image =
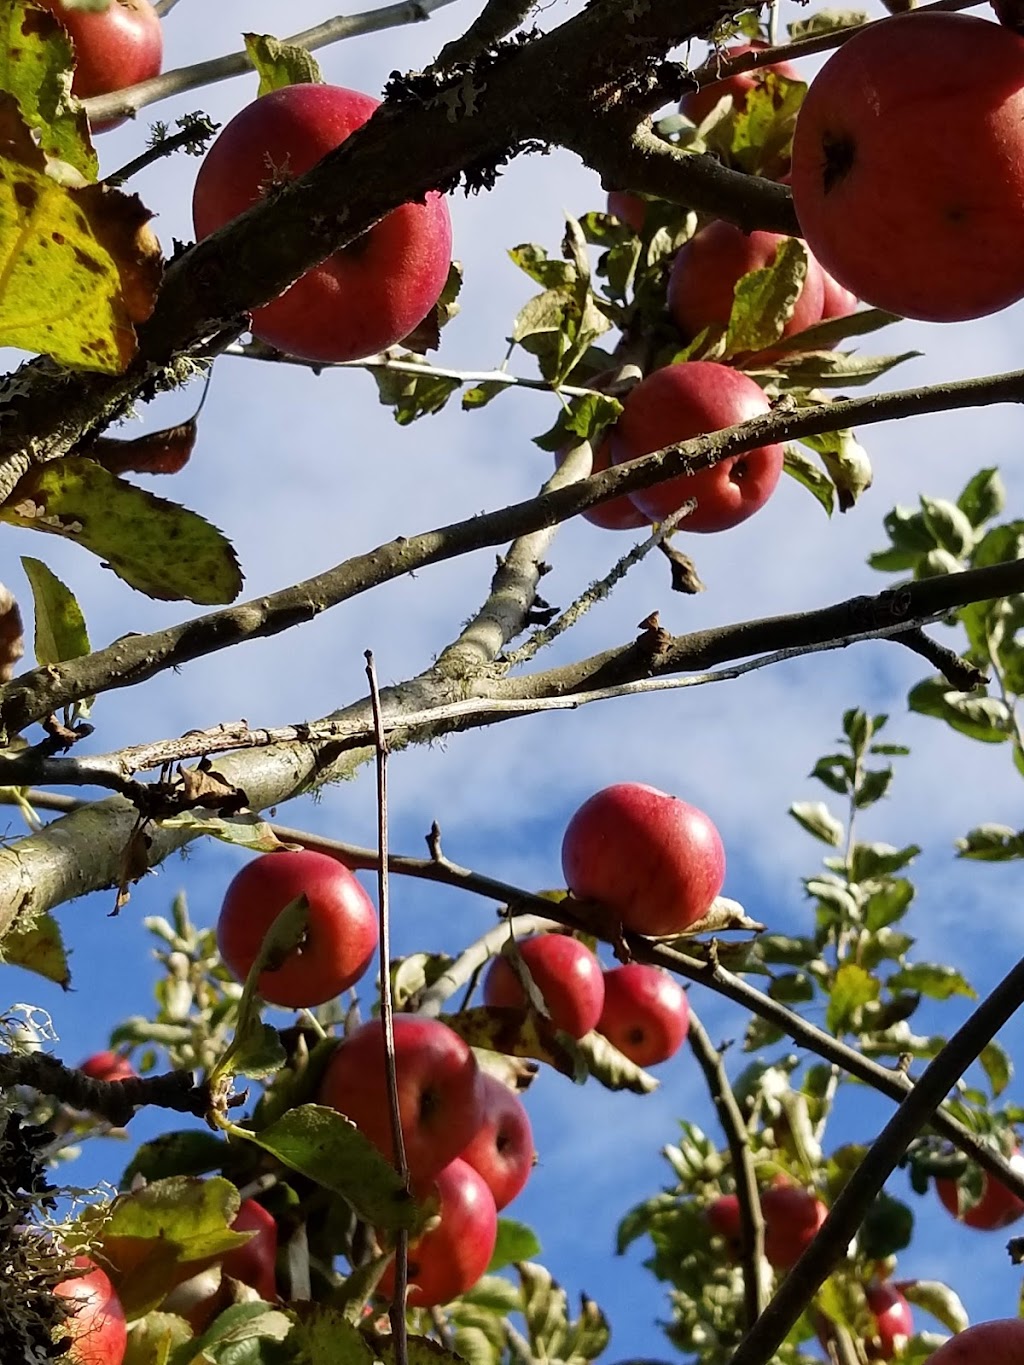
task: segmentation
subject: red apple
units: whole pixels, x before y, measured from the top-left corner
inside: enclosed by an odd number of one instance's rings
[[[431,191],[422,203],[408,203],[394,210],[355,241],[306,273],[279,297],[252,313],[252,335],[288,353],[311,361],[336,362],[365,357],[403,340],[433,308],[447,279],[451,253],[451,223],[444,197]],[[204,238],[254,204],[276,183],[302,175],[370,119],[380,102],[358,91],[322,84],[301,84],[272,91],[246,107],[225,126],[205,157],[194,189],[193,214],[197,237]]]
[[[471,1165],[484,1180],[491,1192],[498,1211],[507,1206],[523,1189],[533,1168],[535,1157],[531,1127],[524,1107],[518,1097],[508,1086],[487,1072],[480,1072],[480,1083],[484,1112],[483,1122],[471,1141],[460,1154],[461,1160]]]
[[[601,966],[594,954],[582,943],[567,935],[552,933],[522,940],[519,944],[519,952],[548,1008],[553,1024],[575,1038],[581,1038],[595,1027],[600,1017],[604,999],[604,984]],[[528,1003],[525,991],[509,959],[501,954],[493,959],[484,982],[484,999],[488,1006],[524,1009]]]
[[[469,1145],[484,1119],[484,1104],[475,1057],[466,1043],[439,1020],[404,1014],[394,1017],[396,1075],[398,1084],[400,1118],[411,1181],[415,1185],[430,1180]],[[391,1160],[395,1160],[386,1082],[384,1041],[381,1021],[372,1019],[355,1030],[341,1043],[326,1066],[318,1101],[343,1113]]]
[[[793,148],[792,185],[796,213],[810,248],[836,280],[873,306],[922,320],[951,321],[990,314],[1024,296],[1024,132],[1024,39],[989,21],[953,12],[890,16],[859,31],[832,55],[812,83],[797,122]]]
[[[892,1359],[904,1340],[913,1335],[914,1327],[910,1304],[898,1288],[889,1281],[871,1283],[864,1289],[867,1302],[875,1320],[875,1336],[866,1344],[869,1358],[887,1361]]]
[[[315,1006],[333,998],[356,982],[372,962],[378,942],[377,915],[371,900],[348,868],[329,856],[307,849],[265,854],[247,863],[229,885],[218,918],[217,939],[221,957],[240,981],[246,977],[276,916],[290,903],[305,894],[310,906],[306,939],[287,955],[280,966],[260,973],[259,992],[270,1003],[293,1008]]]
[[[686,993],[672,976],[658,968],[637,963],[631,963],[604,973],[605,992],[603,1009],[597,1028],[612,1044],[639,1066],[646,1067],[665,1061],[676,1053],[688,1035],[689,1007]]]
[[[686,338],[691,339],[709,325],[727,326],[733,305],[735,286],[745,274],[773,265],[779,245],[788,240],[783,235],[762,231],[744,233],[740,228],[721,220],[714,220],[699,231],[676,253],[669,279],[667,301],[670,314]],[[819,321],[822,316],[824,287],[823,272],[813,256],[809,255],[807,273],[791,317],[782,330],[783,338],[795,335]]]
[[[854,293],[843,286],[826,271],[821,269],[823,285],[823,303],[821,317],[822,321],[849,316],[857,311],[860,301]]]
[[[589,522],[604,529],[620,530],[635,529],[649,525],[649,519],[639,510],[628,496],[622,495],[584,511],[580,515]],[[610,468],[611,450],[609,437],[604,435],[593,454],[591,472],[596,474]],[[561,463],[566,453],[563,449],[555,454],[556,469]]]
[[[256,1199],[247,1199],[242,1202],[238,1214],[230,1226],[233,1231],[254,1233],[245,1245],[227,1253],[222,1262],[222,1269],[225,1274],[253,1287],[264,1301],[275,1302],[277,1298],[275,1275],[275,1264],[278,1240],[276,1220]]]
[[[122,1306],[106,1273],[86,1256],[77,1256],[72,1264],[85,1273],[61,1282],[55,1286],[54,1293],[65,1300],[70,1315],[57,1330],[61,1336],[70,1338],[72,1344],[64,1358],[73,1365],[122,1365],[127,1345],[127,1328]]]
[[[638,233],[642,231],[646,217],[647,203],[643,198],[629,191],[610,191],[607,198],[607,212]]]
[[[724,1239],[733,1250],[738,1246],[741,1234],[741,1214],[737,1194],[726,1194],[716,1199],[705,1209],[704,1216],[713,1232]]]
[[[118,91],[159,74],[162,62],[163,43],[160,19],[149,0],[113,0],[104,12],[65,8],[60,0],[37,0],[38,4],[51,12],[67,33],[74,47],[75,65],[72,87],[73,94],[82,99]],[[92,131],[104,131],[125,120],[111,120],[94,126]]]
[[[576,899],[597,901],[619,916],[625,927],[643,934],[662,936],[681,933],[706,914],[724,881],[725,857],[719,833],[706,813],[684,801],[643,783],[620,783],[601,790],[582,804],[567,825],[562,846],[562,867],[569,887]]]
[[[765,1228],[765,1255],[772,1266],[778,1269],[788,1269],[794,1264],[813,1239],[828,1214],[827,1207],[812,1194],[802,1188],[781,1179],[761,1194],[760,1199]]]
[[[110,1051],[102,1051],[89,1057],[79,1064],[78,1070],[92,1079],[110,1082],[136,1078],[137,1074],[129,1060],[121,1054]]]
[[[410,1291],[407,1302],[410,1307],[430,1307],[444,1304],[471,1288],[484,1273],[493,1254],[497,1232],[497,1215],[494,1200],[486,1182],[466,1161],[455,1159],[435,1176],[439,1202],[439,1223],[409,1248],[408,1263]],[[378,1292],[387,1298],[394,1293],[394,1266],[392,1262],[381,1281]]]
[[[693,437],[720,430],[768,412],[771,407],[763,390],[745,374],[722,364],[698,361],[670,365],[654,371],[630,391],[611,436],[612,459],[617,465]],[[678,476],[630,494],[634,503],[654,520],[663,520],[691,498],[697,499],[697,507],[681,523],[681,528],[695,533],[726,530],[749,518],[766,503],[779,482],[785,454],[782,445],[770,444],[732,456],[694,474]]]
[[[1018,1365],[1024,1357],[1024,1319],[1016,1318],[985,1322],[969,1328],[948,1340],[928,1358],[929,1365]]]
[[[1005,1228],[1017,1222],[1024,1214],[1024,1203],[1003,1183],[983,1173],[980,1201],[971,1207],[967,1207],[954,1178],[936,1178],[936,1189],[943,1206],[959,1221],[971,1228],[987,1231]],[[1016,1150],[1010,1158],[1010,1164],[1024,1175],[1024,1156]]]
[[[733,108],[738,111],[745,108],[749,94],[755,87],[763,85],[769,72],[789,80],[801,80],[800,73],[792,63],[783,61],[773,65],[739,73],[703,86],[698,90],[684,96],[680,103],[680,111],[696,124],[701,123],[718,103],[727,96],[732,100]],[[754,49],[764,49],[768,44],[757,41],[736,45],[722,50],[720,57],[725,58],[735,57]]]

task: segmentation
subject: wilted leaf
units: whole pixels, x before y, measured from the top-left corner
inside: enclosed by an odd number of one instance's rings
[[[849,429],[841,429],[834,432],[801,438],[802,443],[818,453],[836,488],[840,511],[846,511],[853,507],[859,497],[872,484],[872,471],[868,454]]]
[[[137,351],[134,324],[146,319],[152,311],[163,267],[158,244],[147,224],[151,215],[138,198],[98,184],[68,189],[46,173],[45,157],[22,121],[13,97],[0,91],[0,243],[0,344],[41,352],[68,366],[112,373],[123,372]]]
[[[197,514],[121,481],[93,461],[78,456],[48,463],[24,476],[0,512],[0,519],[14,525],[60,535],[99,555],[121,579],[156,600],[186,600],[207,606],[232,601],[241,589],[242,578],[234,551],[222,533]]]
[[[21,613],[13,594],[0,583],[0,683],[7,682],[13,677],[16,664],[24,655],[24,637]]]
[[[626,1089],[639,1094],[650,1093],[658,1088],[659,1082],[618,1050],[600,1033],[593,1031],[576,1040],[572,1040],[568,1045],[587,1073],[612,1090]]]
[[[115,475],[135,472],[154,475],[176,474],[187,465],[193,449],[197,433],[197,422],[194,417],[177,425],[131,439],[99,437],[76,448],[76,453],[94,460]]]
[[[46,156],[65,163],[79,172],[86,181],[95,181],[97,174],[97,159],[90,140],[87,116],[80,102],[71,96],[73,61],[71,44],[64,29],[51,14],[24,0],[3,0],[0,4],[0,89],[14,96],[25,121],[36,134]]]
[[[28,928],[20,928],[18,919],[4,937],[0,949],[4,963],[29,970],[67,989],[72,981],[59,924],[48,912],[37,916]]]
[[[172,816],[160,820],[159,824],[166,828],[186,828],[195,833],[212,836],[225,842],[243,847],[255,852],[273,852],[283,849],[294,849],[300,846],[281,841],[274,833],[272,827],[257,813],[247,810],[223,817],[190,810],[179,812]]]
[[[272,36],[244,32],[243,37],[247,56],[259,76],[258,98],[279,88],[299,84],[324,82],[318,63],[307,49],[283,42]]]
[[[460,312],[460,305],[457,301],[463,285],[463,274],[461,262],[451,261],[445,284],[435,304],[415,328],[397,343],[401,348],[419,355],[438,349],[441,341],[441,330]]]
[[[797,238],[785,238],[779,246],[772,265],[746,274],[735,284],[734,299],[726,335],[726,355],[763,351],[778,340],[785,326],[791,319],[807,275],[808,257],[806,245]]]
[[[443,1022],[473,1047],[485,1049],[514,1056],[531,1058],[549,1065],[575,1080],[582,1080],[586,1074],[584,1062],[572,1046],[572,1040],[553,1026],[550,1020],[533,1010],[498,1007],[476,1007],[443,1017]]]

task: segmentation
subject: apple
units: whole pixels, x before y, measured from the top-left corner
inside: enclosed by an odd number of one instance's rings
[[[222,1262],[223,1273],[253,1287],[264,1301],[275,1302],[277,1298],[275,1275],[275,1264],[278,1240],[276,1219],[256,1200],[251,1198],[242,1201],[239,1211],[231,1226],[232,1231],[254,1233],[248,1242],[225,1255]]]
[[[89,1057],[76,1068],[91,1079],[110,1082],[137,1078],[137,1074],[129,1060],[121,1054],[111,1051],[102,1051]]]
[[[586,510],[579,514],[587,521],[604,529],[618,530],[643,528],[649,525],[649,519],[636,506],[628,496],[622,495]],[[609,468],[611,463],[611,450],[609,437],[604,435],[593,453],[591,473],[599,473]],[[555,454],[556,468],[560,465],[566,454],[564,449]]]
[[[770,1264],[777,1269],[788,1269],[795,1263],[814,1237],[827,1216],[827,1207],[812,1194],[782,1178],[761,1194],[760,1199],[765,1228],[765,1254]]]
[[[1024,1203],[1003,1183],[983,1173],[981,1198],[973,1207],[966,1207],[955,1178],[936,1178],[936,1189],[942,1204],[958,1221],[971,1228],[986,1231],[1001,1229],[1016,1223],[1024,1214]],[[1024,1156],[1016,1150],[1009,1160],[1014,1168],[1024,1175]]]
[[[867,1345],[869,1358],[890,1361],[906,1339],[913,1335],[914,1327],[910,1304],[897,1287],[889,1281],[872,1283],[865,1287],[865,1297],[875,1320],[875,1335]]]
[[[607,212],[638,233],[642,231],[646,219],[647,203],[642,197],[629,191],[610,191],[607,197]]]
[[[71,92],[81,100],[118,91],[160,74],[163,52],[163,38],[160,20],[150,0],[113,0],[103,12],[67,8],[58,0],[36,0],[39,5],[52,13],[73,43],[75,63]],[[125,120],[115,119],[93,125],[93,132],[109,130]]]
[[[949,1339],[928,1357],[929,1365],[1018,1365],[1024,1355],[1024,1319],[1016,1318],[980,1323],[961,1332]]]
[[[486,1117],[476,1060],[469,1046],[441,1021],[401,1013],[394,1018],[395,1056],[400,1118],[412,1186],[430,1180],[467,1147]],[[383,1027],[376,1018],[358,1027],[340,1043],[326,1066],[319,1093],[319,1102],[345,1114],[391,1161],[395,1159],[386,1081]]]
[[[952,321],[991,314],[1024,296],[1024,254],[1020,250],[1024,216],[1024,38],[984,19],[955,13],[910,13],[889,17],[858,31],[831,56],[811,85],[797,120],[792,157],[792,190],[797,217],[811,250],[838,282],[871,305],[925,321]]]
[[[668,365],[651,373],[630,391],[611,435],[612,459],[618,465],[695,436],[715,432],[771,411],[765,392],[748,376],[727,366],[711,362],[695,361]],[[683,530],[712,533],[732,528],[762,508],[776,488],[783,468],[784,449],[772,443],[729,457],[696,473],[678,476],[630,494],[633,503],[654,520],[663,520],[693,497],[697,507],[680,523]]]
[[[354,360],[385,349],[406,337],[433,308],[447,279],[451,254],[451,223],[442,195],[431,191],[422,203],[407,203],[392,211],[355,241],[310,270],[280,296],[252,313],[252,335],[296,357],[324,363]],[[193,214],[196,235],[202,239],[242,213],[282,181],[300,176],[367,122],[380,102],[352,89],[322,84],[300,84],[271,91],[244,108],[224,127],[204,158],[194,189]]]
[[[485,1272],[493,1254],[497,1232],[497,1213],[491,1192],[481,1175],[464,1160],[455,1159],[435,1176],[439,1205],[439,1223],[409,1247],[408,1263],[410,1291],[407,1302],[410,1307],[430,1307],[444,1304],[471,1288]],[[379,1284],[378,1292],[387,1298],[394,1294],[395,1270],[392,1262]]]
[[[617,915],[625,927],[641,934],[664,936],[681,933],[707,913],[724,882],[725,854],[717,828],[703,811],[681,799],[642,783],[619,783],[603,789],[585,801],[569,821],[562,843],[562,865],[568,886],[577,900],[595,900]]]
[[[669,313],[686,338],[691,339],[709,325],[727,326],[733,305],[735,287],[744,275],[773,265],[779,245],[788,240],[784,235],[763,231],[746,232],[722,220],[714,220],[698,231],[676,254],[669,277],[667,300]],[[791,317],[782,330],[782,337],[794,336],[822,319],[824,284],[822,270],[810,252],[807,273]]]
[[[600,1017],[604,999],[604,984],[602,970],[598,959],[585,945],[568,935],[551,933],[523,940],[518,945],[521,956],[546,1004],[553,1024],[575,1038],[581,1038],[595,1027]],[[488,1006],[524,1009],[528,1002],[523,986],[509,958],[501,954],[492,960],[484,984],[484,999]]]
[[[55,1286],[54,1293],[65,1301],[70,1316],[55,1330],[59,1336],[70,1338],[71,1344],[64,1358],[73,1365],[121,1365],[127,1348],[127,1328],[122,1306],[106,1273],[85,1255],[74,1258],[73,1266],[83,1274],[62,1281]]]
[[[738,1195],[730,1193],[717,1198],[704,1210],[704,1216],[712,1231],[725,1240],[733,1251],[738,1247],[741,1235],[741,1216]]]
[[[245,979],[275,918],[288,904],[305,894],[309,904],[308,926],[304,941],[287,954],[281,965],[260,973],[259,992],[271,1004],[294,1008],[315,1006],[333,998],[359,980],[373,959],[378,941],[377,915],[373,904],[350,870],[335,859],[314,851],[301,849],[261,855],[244,866],[230,884],[224,898],[217,925],[217,942],[223,960],[240,981]]]
[[[720,101],[727,96],[731,99],[734,110],[740,111],[745,108],[749,94],[756,87],[764,84],[768,73],[790,80],[800,81],[801,75],[791,62],[783,61],[775,64],[735,74],[710,83],[683,97],[679,106],[680,111],[695,124],[700,124]],[[756,41],[726,48],[719,53],[722,58],[736,57],[754,49],[764,49],[768,44]]]
[[[688,1035],[689,1007],[686,993],[672,976],[658,968],[638,963],[630,963],[604,973],[604,1006],[596,1029],[616,1047],[639,1066],[646,1067],[665,1061],[676,1053]]]
[[[844,287],[820,266],[823,285],[823,303],[821,317],[822,321],[849,316],[858,310],[860,301],[856,294]]]
[[[507,1206],[523,1189],[532,1171],[535,1159],[532,1132],[526,1110],[516,1094],[494,1075],[481,1071],[480,1084],[484,1115],[482,1124],[470,1142],[460,1154],[461,1160],[471,1165],[484,1180],[490,1190],[498,1211]]]

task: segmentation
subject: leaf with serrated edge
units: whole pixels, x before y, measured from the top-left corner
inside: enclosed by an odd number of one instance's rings
[[[613,1090],[625,1089],[640,1094],[650,1093],[658,1088],[659,1082],[613,1046],[608,1039],[594,1030],[577,1040],[572,1040],[571,1045],[574,1054],[580,1061],[587,1074],[591,1075],[607,1088]]]
[[[52,15],[23,0],[0,0],[0,89],[13,95],[27,124],[35,131],[45,154],[74,168],[88,182],[95,181],[98,171],[97,158],[89,137],[88,120],[81,102],[70,95],[74,63],[71,44],[64,29]]]

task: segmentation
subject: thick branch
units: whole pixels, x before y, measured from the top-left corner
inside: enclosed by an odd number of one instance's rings
[[[95,1080],[79,1070],[67,1067],[56,1058],[40,1051],[19,1055],[9,1054],[0,1056],[0,1091],[17,1086],[28,1086],[75,1108],[105,1118],[118,1127],[125,1127],[139,1107],[150,1106],[201,1116],[210,1111],[211,1099],[208,1086],[194,1084],[191,1072],[177,1071],[158,1076],[111,1081]]]

